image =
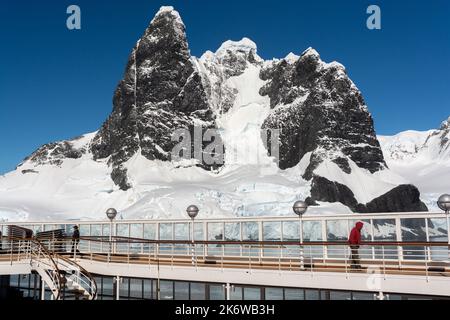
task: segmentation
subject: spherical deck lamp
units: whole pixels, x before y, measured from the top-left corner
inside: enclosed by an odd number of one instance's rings
[[[109,220],[110,220],[109,245],[109,250],[111,254],[112,248],[112,235],[113,225],[113,221],[117,215],[117,210],[113,208],[109,208],[106,212],[106,215]]]
[[[439,208],[444,211],[448,214],[450,213],[450,196],[449,194],[445,194],[440,196],[437,202]]]
[[[194,205],[190,205],[187,209],[187,213],[192,220],[194,220],[196,216],[197,216],[199,211],[198,207]]]
[[[106,212],[106,214],[108,218],[110,221],[114,220],[117,215],[117,210],[113,208],[109,208]]]
[[[303,234],[302,217],[306,212],[308,208],[308,205],[303,201],[299,200],[294,203],[293,208],[294,213],[298,215],[300,220],[299,222],[300,234],[299,232],[300,244],[300,266],[301,270],[304,270],[304,260],[303,239]]]
[[[187,209],[186,211],[188,215],[192,220],[191,227],[191,231],[192,251],[192,264],[195,265],[195,254],[194,235],[194,220],[198,214],[199,210],[199,208],[198,207],[194,205],[190,205]]]
[[[302,201],[299,200],[294,203],[293,208],[294,213],[301,217],[305,214],[308,208],[306,202]]]

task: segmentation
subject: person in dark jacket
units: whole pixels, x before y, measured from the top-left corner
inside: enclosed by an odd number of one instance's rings
[[[80,233],[78,227],[79,226],[74,226],[74,231],[72,235],[72,249],[71,251],[72,253],[79,252],[78,249],[78,244],[80,240]]]
[[[358,252],[361,241],[361,231],[363,227],[363,223],[361,222],[357,222],[355,226],[351,231],[349,237],[348,242],[351,249],[351,268],[354,269],[362,269],[361,264],[360,266],[359,252]]]

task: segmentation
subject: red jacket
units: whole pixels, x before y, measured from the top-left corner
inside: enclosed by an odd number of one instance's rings
[[[361,242],[361,230],[363,227],[363,223],[361,222],[357,222],[355,226],[351,231],[348,241],[349,244],[352,245],[359,245]]]

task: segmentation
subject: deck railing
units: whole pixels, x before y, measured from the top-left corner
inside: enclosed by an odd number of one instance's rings
[[[263,269],[283,271],[325,272],[343,272],[347,274],[354,272],[366,272],[383,275],[394,274],[422,276],[428,278],[434,276],[450,276],[449,246],[447,242],[422,242],[368,241],[362,242],[358,250],[358,262],[352,262],[352,252],[347,243],[338,241],[332,242],[266,241],[221,241],[149,240],[135,238],[113,237],[111,242],[106,237],[82,237],[78,246],[79,252],[71,252],[72,244],[70,238],[42,243],[49,250],[53,250],[63,256],[72,260],[85,260],[109,263],[144,264],[152,266],[160,265],[179,266],[198,268],[243,268],[250,271],[254,269]],[[13,250],[8,250],[8,241],[4,241],[0,260],[19,259]],[[356,263],[361,265],[362,269],[357,268]]]

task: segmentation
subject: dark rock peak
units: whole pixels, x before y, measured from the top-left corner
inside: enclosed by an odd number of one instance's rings
[[[450,116],[449,118],[441,123],[440,130],[450,132]]]
[[[171,134],[177,129],[185,128],[192,130],[194,123],[202,123],[205,129],[215,127],[215,121],[213,113],[210,108],[201,77],[198,72],[190,55],[183,22],[176,11],[169,7],[163,7],[154,18],[147,29],[130,54],[123,80],[119,84],[115,92],[113,100],[113,112],[104,124],[93,141],[91,149],[95,160],[110,157],[109,162],[113,168],[112,179],[123,189],[129,188],[126,175],[126,168],[122,165],[138,151],[149,160],[170,160],[170,152],[176,144],[171,138]]]
[[[440,128],[436,130],[433,130],[427,138],[421,147],[422,148],[428,145],[431,139],[435,137],[437,135],[440,141],[439,144],[441,150],[440,151],[441,153],[445,151],[450,148],[450,116],[448,119],[442,122]]]
[[[442,149],[445,149],[450,147],[449,140],[450,142],[450,116],[446,121],[442,122],[440,129],[439,128],[440,140],[441,140],[440,145]]]
[[[18,167],[22,166],[26,162],[32,162],[35,166],[42,165],[53,165],[60,166],[65,159],[76,159],[80,158],[87,152],[89,147],[88,142],[84,143],[80,142],[85,136],[81,136],[69,140],[50,143],[44,145],[39,148],[29,156],[24,159],[22,163],[18,165]]]
[[[428,209],[424,203],[420,199],[420,192],[414,185],[399,185],[388,192],[364,205],[358,205],[356,212],[364,213],[383,212],[415,212],[428,211]]]
[[[349,172],[349,167],[346,158],[353,160],[359,167],[367,169],[373,173],[386,167],[380,146],[375,134],[372,117],[368,111],[363,98],[360,92],[348,77],[343,66],[335,62],[327,64],[320,60],[320,56],[315,50],[310,48],[303,53],[295,63],[289,63],[286,59],[275,61],[262,69],[261,78],[268,81],[261,89],[260,94],[270,96],[271,106],[274,110],[264,123],[263,128],[281,129],[280,140],[280,168],[284,169],[295,166],[307,152],[313,152],[311,166],[305,175],[309,180],[312,176],[312,172],[322,159],[327,158],[338,164],[345,172]]]
[[[311,196],[307,199],[308,203],[315,203],[316,201],[329,202],[339,202],[349,207],[352,211],[360,213],[391,212],[413,212],[428,211],[427,207],[420,199],[420,192],[414,185],[401,185],[380,196],[365,204],[358,203],[352,191],[346,186],[337,182],[333,182],[321,176],[314,175],[312,180],[311,191]]]

